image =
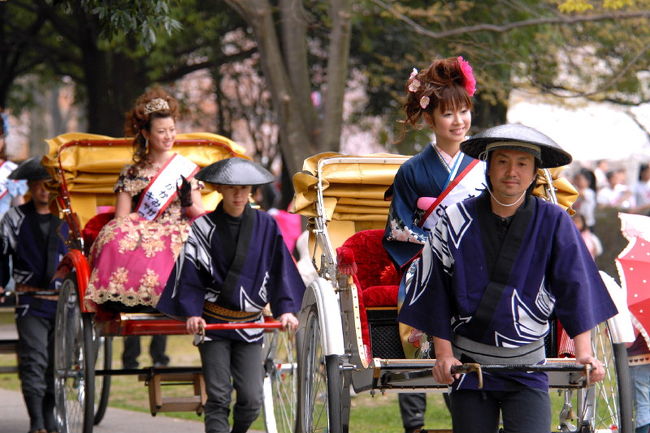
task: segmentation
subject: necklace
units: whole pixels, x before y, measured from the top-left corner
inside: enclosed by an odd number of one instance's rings
[[[500,205],[504,207],[511,207],[517,204],[525,195],[526,191],[523,192],[517,200],[510,204],[505,204],[498,200],[494,195],[490,189],[491,188],[486,188],[492,198],[493,199]]]

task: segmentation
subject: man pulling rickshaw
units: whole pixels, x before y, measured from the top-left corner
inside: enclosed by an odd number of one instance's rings
[[[541,372],[515,371],[485,373],[481,390],[475,374],[452,374],[452,368],[464,362],[477,362],[481,364],[540,364],[545,362],[544,337],[549,331],[549,320],[553,314],[576,343],[576,362],[592,367],[588,377],[593,383],[604,378],[603,364],[592,355],[591,329],[616,314],[616,309],[600,277],[597,269],[569,215],[559,207],[533,196],[537,169],[561,166],[571,162],[571,156],[548,137],[531,128],[514,124],[491,128],[462,143],[461,148],[465,153],[486,162],[487,189],[480,195],[447,207],[443,217],[439,219],[423,250],[423,259],[411,278],[400,316],[401,321],[433,336],[436,362],[433,372],[436,381],[451,384],[451,409],[454,432],[496,432],[501,414],[506,432],[548,432],[551,425],[547,375]]]

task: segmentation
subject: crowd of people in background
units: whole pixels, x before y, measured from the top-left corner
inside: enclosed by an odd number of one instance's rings
[[[579,195],[573,206],[576,213],[573,217],[575,224],[581,232],[591,254],[595,258],[603,252],[602,244],[594,232],[597,221],[597,211],[609,208],[617,209],[623,212],[650,215],[650,166],[648,162],[642,162],[638,169],[638,177],[635,182],[628,182],[626,169],[620,168],[610,169],[608,160],[598,160],[593,169],[582,166],[571,176],[571,181]]]

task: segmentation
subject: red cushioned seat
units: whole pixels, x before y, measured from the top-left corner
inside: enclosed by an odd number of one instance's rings
[[[98,214],[93,217],[87,222],[82,231],[82,235],[84,240],[84,243],[88,249],[92,244],[105,224],[106,224],[114,218],[115,212],[111,211]]]
[[[367,320],[366,308],[375,307],[397,307],[397,295],[400,277],[382,244],[383,230],[363,230],[350,237],[337,250],[337,259],[339,270],[343,273],[352,275],[354,283],[358,290],[362,333],[362,338],[368,354],[372,353],[370,349],[370,338]]]

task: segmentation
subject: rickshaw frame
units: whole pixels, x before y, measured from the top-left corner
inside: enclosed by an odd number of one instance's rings
[[[409,158],[401,155],[348,156],[333,154],[314,155],[306,162],[300,179],[294,178],[297,199],[302,199],[298,212],[308,216],[312,243],[311,258],[320,276],[309,286],[304,298],[300,317],[300,335],[298,351],[298,410],[297,433],[323,432],[345,433],[349,430],[350,400],[350,386],[356,391],[385,392],[399,391],[420,392],[446,392],[447,385],[435,382],[430,372],[435,363],[435,359],[383,359],[365,355],[361,334],[359,293],[351,277],[338,270],[335,249],[328,227],[335,218],[336,210],[326,206],[325,193],[341,175],[339,170],[335,172],[335,181],[327,178],[326,167],[336,164],[401,164]],[[584,380],[587,367],[577,364],[574,358],[547,358],[550,386],[562,390],[565,403],[557,421],[557,429],[564,432],[585,432],[603,428],[602,423],[609,423],[625,433],[631,433],[634,429],[630,397],[631,391],[624,344],[613,343],[604,323],[595,334],[594,345],[601,357],[610,355],[608,369],[608,390],[601,393],[602,383],[595,388]],[[546,199],[558,204],[555,188],[560,188],[549,171],[539,173],[546,182]],[[611,420],[601,421],[597,412],[602,401],[610,405]],[[361,172],[358,188],[364,188],[363,168],[353,167],[351,179]],[[572,396],[576,396],[576,412],[571,405]],[[386,219],[375,227],[384,229]],[[304,177],[310,175],[316,178],[305,182]],[[599,391],[599,396],[595,396],[593,389]]]
[[[112,338],[116,336],[143,335],[186,335],[185,322],[153,314],[141,313],[108,314],[84,301],[91,273],[82,231],[82,221],[72,206],[71,191],[65,178],[71,174],[64,168],[61,157],[66,149],[98,146],[111,148],[132,147],[132,140],[73,133],[54,138],[64,143],[52,150],[49,160],[46,156],[43,163],[50,171],[57,185],[51,186],[56,195],[55,200],[59,213],[69,225],[68,250],[56,271],[64,274],[56,316],[55,351],[55,392],[59,429],[60,433],[91,433],[94,425],[102,421],[108,402],[111,375],[145,375],[148,381],[161,373],[185,373],[200,374],[201,367],[170,367],[138,369],[111,369]],[[255,328],[267,330],[264,336],[264,388],[270,395],[264,397],[265,424],[267,431],[273,433],[289,433],[296,408],[289,404],[294,398],[280,400],[274,396],[286,391],[287,385],[295,381],[296,362],[293,358],[293,338],[287,333],[279,331],[282,324],[266,316],[263,323],[227,324],[209,324],[206,330]],[[174,150],[189,146],[213,146],[224,150],[226,156],[244,156],[242,148],[224,137],[211,134],[178,135]],[[101,377],[98,393],[99,402],[95,402],[95,377]],[[197,414],[202,413],[204,400],[196,405]],[[75,138],[66,142],[68,135]],[[203,389],[201,400],[205,398]],[[157,414],[152,407],[152,415]]]

